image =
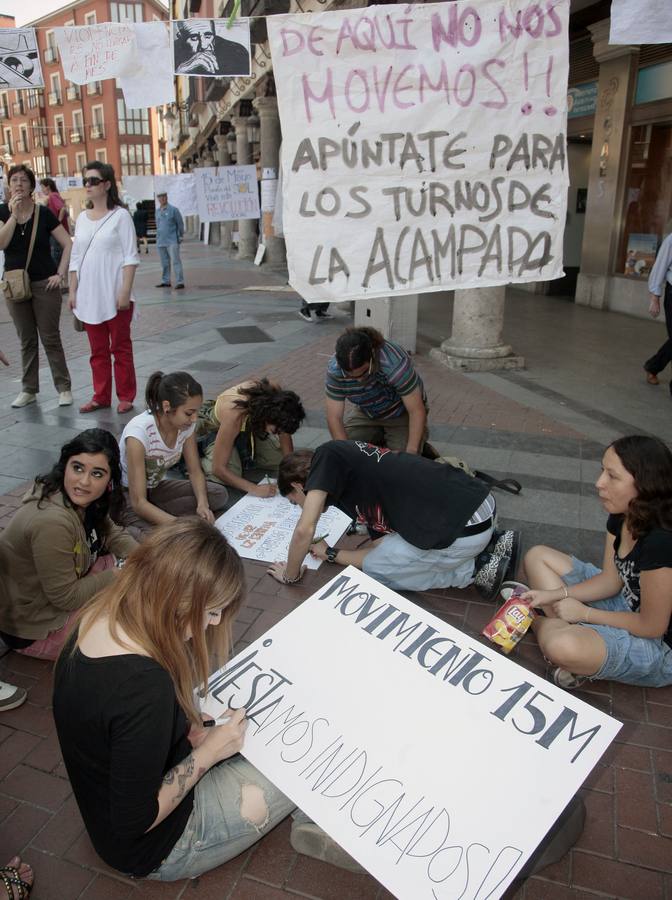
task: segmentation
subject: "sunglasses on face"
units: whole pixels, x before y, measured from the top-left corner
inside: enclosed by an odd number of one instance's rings
[[[105,180],[99,177],[91,176],[83,178],[83,187],[92,186],[96,186],[102,183]]]

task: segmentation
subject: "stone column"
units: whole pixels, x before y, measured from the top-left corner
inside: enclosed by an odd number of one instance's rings
[[[262,173],[262,198],[263,196],[263,181],[275,179],[277,184],[279,165],[279,151],[281,140],[281,132],[277,101],[276,97],[261,97],[253,100],[253,106],[257,110],[260,121],[260,162]],[[275,268],[286,268],[287,264],[285,243],[284,238],[275,236],[271,223],[273,215],[272,211],[262,212],[261,223],[266,247],[264,262]]]
[[[608,306],[609,287],[613,273],[619,235],[613,224],[621,220],[627,174],[625,163],[628,157],[627,141],[630,109],[633,103],[637,75],[639,47],[609,44],[609,18],[588,27],[592,36],[594,56],[600,64],[598,87],[598,99],[593,137],[588,189],[588,199],[582,247],[581,268],[577,281],[576,302],[602,310]]]
[[[524,358],[514,354],[512,347],[502,343],[505,297],[505,286],[454,291],[453,326],[451,338],[443,342],[440,348],[430,350],[431,357],[452,369],[464,371],[489,371],[503,369],[515,369],[524,367]]]
[[[220,166],[231,166],[231,160],[226,135],[215,135],[215,141],[217,148],[217,164]],[[232,249],[232,224],[231,220],[226,222],[221,222],[219,226],[220,230],[220,247],[225,253],[230,254]]]
[[[238,223],[239,239],[237,259],[254,259],[256,254],[258,241],[256,231],[255,220],[247,219],[240,219]],[[236,131],[236,145],[237,165],[248,165],[252,163],[252,154],[247,135],[247,117],[237,116],[231,119]]]

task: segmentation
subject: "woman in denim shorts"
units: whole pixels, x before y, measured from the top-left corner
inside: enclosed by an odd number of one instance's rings
[[[525,596],[546,614],[537,618],[534,627],[543,654],[556,667],[552,677],[559,686],[573,689],[588,679],[603,679],[650,687],[672,685],[672,453],[660,439],[636,435],[618,439],[607,448],[602,460],[602,472],[596,484],[604,510],[609,514],[602,570],[547,546],[535,546],[525,555],[525,567],[531,589]]]

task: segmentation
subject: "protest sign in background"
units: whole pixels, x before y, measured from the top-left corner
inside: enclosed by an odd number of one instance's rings
[[[254,165],[198,168],[194,173],[198,214],[202,222],[212,222],[259,218],[260,214],[256,169]]]
[[[204,710],[217,718],[228,708],[247,708],[248,726],[242,753],[395,895],[406,900],[483,900],[500,897],[618,732],[620,723],[535,675],[350,567],[344,570],[212,677]]]
[[[124,24],[107,22],[103,23],[72,27],[60,27],[54,29],[63,71],[66,79],[80,85],[132,73],[137,56],[135,29],[134,23]]]
[[[193,173],[183,173],[174,175],[154,175],[154,196],[166,191],[169,204],[175,206],[183,216],[194,215],[198,213],[198,208],[196,199],[195,178]]]
[[[562,274],[562,248],[568,180],[565,151],[569,0],[550,0],[543,4],[511,0],[375,7],[319,14],[270,17],[268,25],[283,135],[283,216],[291,284],[307,300],[340,300],[459,287],[474,287],[555,278]]]
[[[225,536],[240,556],[271,563],[286,560],[292,535],[301,513],[301,508],[292,505],[286,498],[279,495],[268,498],[258,498],[247,494],[216,520],[216,526]],[[322,514],[316,527],[315,536],[324,536],[328,544],[333,546],[351,524],[351,518],[332,505]],[[311,569],[318,569],[322,561],[308,554],[302,563]]]
[[[25,89],[43,87],[44,83],[36,34],[34,28],[0,28],[0,89],[6,89],[10,88]]]

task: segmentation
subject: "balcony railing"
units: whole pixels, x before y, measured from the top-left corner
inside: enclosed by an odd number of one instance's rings
[[[47,47],[44,51],[44,59],[46,63],[54,63],[58,61],[58,50],[54,47]]]
[[[66,146],[66,139],[64,134],[57,132],[55,132],[52,139],[55,146]]]
[[[103,125],[92,125],[90,128],[90,135],[92,140],[101,140],[105,138],[105,130]]]
[[[72,101],[81,99],[81,88],[77,85],[69,85],[66,89],[66,96],[67,100]]]
[[[83,139],[82,132],[73,130],[70,135],[70,143],[81,143]]]
[[[48,92],[48,106],[58,106],[62,105],[62,99],[60,93],[56,92]]]
[[[13,116],[20,116],[24,115],[25,111],[23,102],[16,102],[12,104]]]

